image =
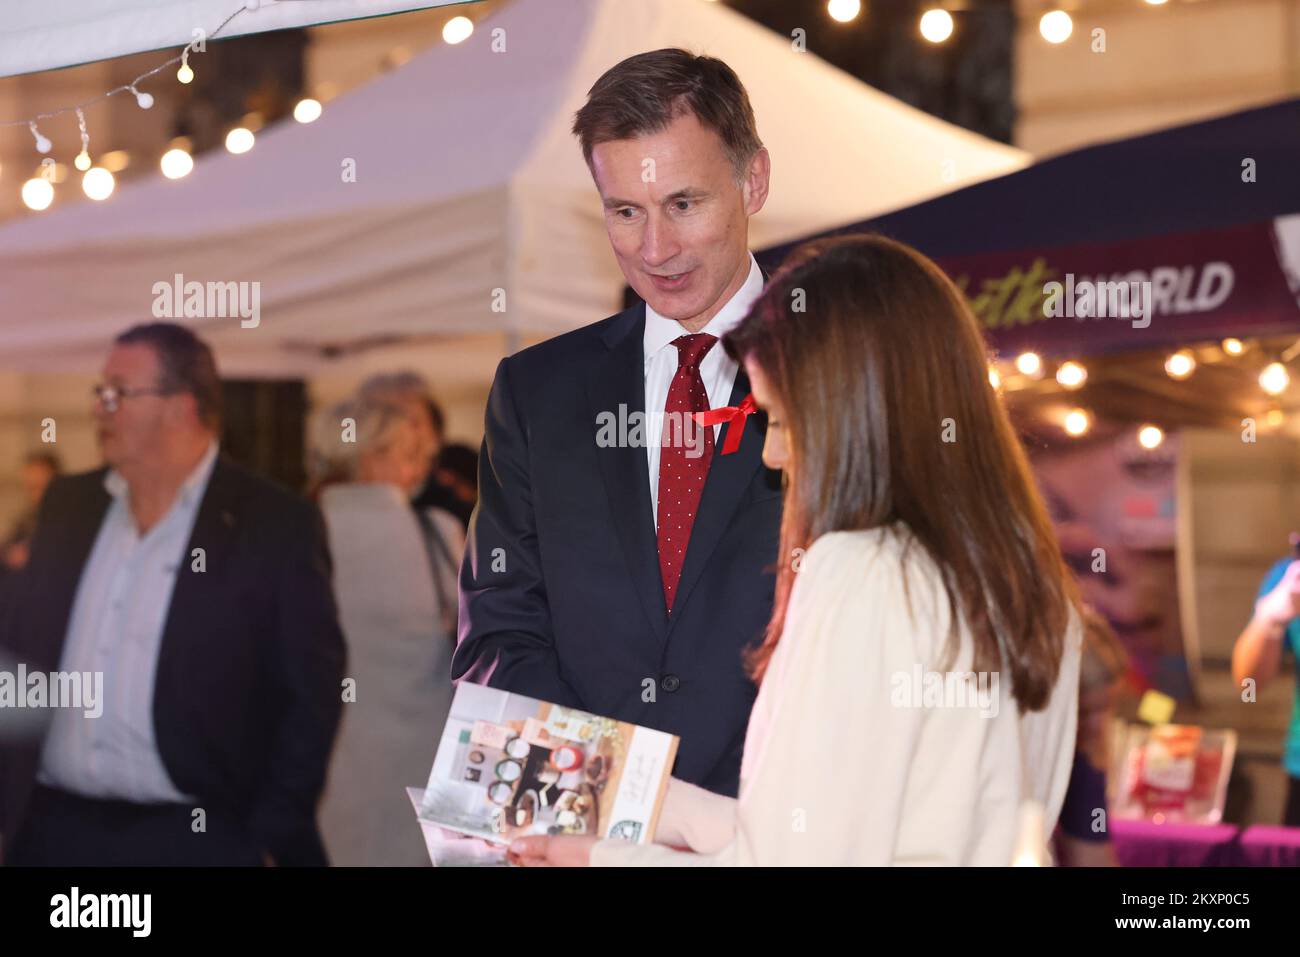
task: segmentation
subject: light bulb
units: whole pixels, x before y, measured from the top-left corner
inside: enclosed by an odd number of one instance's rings
[[[1261,387],[1265,392],[1271,395],[1278,395],[1285,391],[1289,385],[1289,374],[1282,362],[1272,362],[1261,373],[1258,380]]]
[[[192,171],[194,164],[191,155],[183,149],[173,148],[164,153],[160,161],[160,166],[164,176],[170,179],[181,179]]]
[[[940,43],[948,39],[953,31],[953,20],[951,14],[943,9],[933,8],[925,12],[920,19],[920,31],[924,39],[933,43]]]
[[[1029,376],[1037,376],[1041,374],[1042,366],[1041,358],[1034,352],[1028,351],[1020,354],[1015,361],[1017,370],[1023,374]]]
[[[77,169],[83,172],[89,170],[92,165],[90,155],[84,147],[74,160],[74,164]]]
[[[1163,441],[1164,435],[1161,429],[1153,425],[1147,425],[1140,428],[1138,435],[1139,444],[1144,448],[1152,450],[1158,447]]]
[[[1180,380],[1187,378],[1194,372],[1197,364],[1191,353],[1186,350],[1179,350],[1168,357],[1165,363],[1165,371],[1172,378]]]
[[[1062,10],[1052,10],[1042,16],[1039,22],[1040,33],[1047,42],[1058,45],[1068,39],[1072,32],[1073,24],[1070,15]]]
[[[314,121],[322,115],[322,105],[317,99],[305,98],[296,103],[293,113],[294,119],[300,123],[306,124]]]
[[[1232,356],[1240,356],[1244,351],[1244,344],[1240,339],[1234,338],[1227,338],[1222,341],[1221,347],[1225,353]]]
[[[101,167],[94,167],[86,172],[83,177],[82,184],[83,190],[88,197],[96,201],[102,201],[108,198],[113,193],[115,186],[115,181],[111,172]]]
[[[473,21],[464,16],[456,16],[449,20],[443,27],[442,34],[444,41],[450,44],[457,44],[468,38],[472,33],[474,28]]]
[[[861,10],[860,0],[828,0],[827,7],[828,14],[835,20],[839,22],[849,22],[858,16]]]
[[[132,88],[132,92],[134,92],[139,107],[146,110],[151,108],[154,104],[154,98],[150,93],[138,91]]]
[[[25,205],[32,210],[40,211],[49,207],[54,197],[53,187],[47,179],[40,177],[36,177],[26,181],[21,190],[21,196]]]
[[[1091,420],[1086,410],[1079,408],[1074,408],[1066,416],[1064,422],[1064,428],[1068,435],[1077,437],[1086,433],[1090,428]]]
[[[189,84],[194,78],[194,73],[187,63],[183,62],[177,72],[176,76],[178,81],[183,84]]]
[[[1078,389],[1086,382],[1087,372],[1084,366],[1074,361],[1066,361],[1057,369],[1056,379],[1059,384],[1068,389]]]
[[[227,134],[225,141],[225,145],[228,151],[234,154],[240,154],[245,153],[252,149],[256,139],[252,131],[244,127],[236,127]]]

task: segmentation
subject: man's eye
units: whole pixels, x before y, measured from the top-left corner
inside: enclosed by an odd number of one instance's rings
[[[681,211],[685,211],[691,205],[691,201],[685,199],[676,201],[674,205]]]
[[[629,207],[624,207],[616,211],[616,216],[619,218],[630,219],[635,214],[635,210]]]

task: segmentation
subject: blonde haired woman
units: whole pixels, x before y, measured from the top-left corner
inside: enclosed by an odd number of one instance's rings
[[[404,788],[425,784],[451,701],[450,660],[455,643],[456,575],[464,543],[459,521],[438,508],[420,514],[409,505],[409,496],[423,481],[428,468],[417,426],[402,407],[380,401],[350,400],[327,410],[315,424],[311,447],[318,500],[326,522],[334,565],[334,586],[348,649],[348,686],[344,688],[343,719],[320,812],[321,827],[331,862],[337,865],[428,865],[430,860]]]

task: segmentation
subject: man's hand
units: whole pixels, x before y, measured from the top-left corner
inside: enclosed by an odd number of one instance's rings
[[[1278,584],[1258,600],[1255,607],[1255,617],[1271,627],[1270,636],[1279,638],[1288,623],[1300,613],[1300,560],[1291,562]]]
[[[591,847],[600,839],[594,836],[549,836],[541,835],[518,838],[509,845],[509,857],[512,863],[527,867],[583,867],[590,866]]]

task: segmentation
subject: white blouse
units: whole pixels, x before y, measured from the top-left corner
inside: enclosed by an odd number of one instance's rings
[[[673,778],[653,845],[606,839],[593,846],[592,865],[1009,865],[1020,848],[1022,805],[1035,801],[1043,817],[1031,849],[1046,861],[1045,844],[1060,812],[1074,756],[1081,625],[1072,619],[1055,688],[1045,710],[1018,715],[1007,673],[960,681],[953,673],[970,671],[973,645],[964,623],[960,629],[960,649],[947,681],[937,671],[943,665],[950,615],[938,568],[922,549],[901,526],[825,534],[804,554],[791,595],[784,634],[773,655],[750,717],[737,799],[721,797]]]

